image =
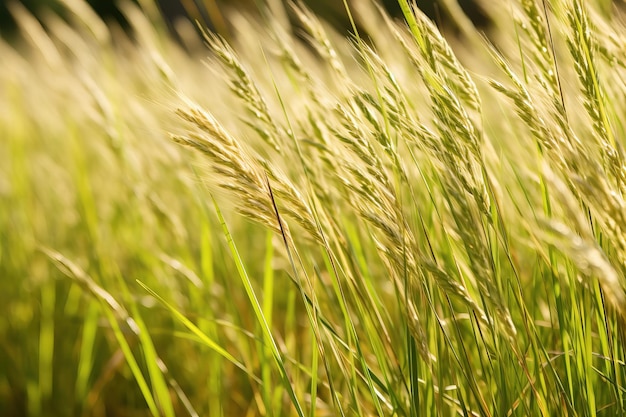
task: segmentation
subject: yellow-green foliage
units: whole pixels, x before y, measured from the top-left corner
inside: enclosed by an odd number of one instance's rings
[[[301,4],[287,6],[305,34],[297,38],[280,15],[258,23],[233,9],[227,17],[238,30],[230,44],[212,33],[199,40],[189,25],[186,52],[169,38],[151,3],[121,3],[133,36],[101,22],[82,1],[66,1],[69,24],[50,14],[37,21],[15,2],[11,6],[22,32],[12,45],[0,40],[0,327],[0,409],[8,415],[321,416],[342,415],[447,416],[622,415],[626,413],[624,351],[626,244],[626,167],[623,152],[626,64],[626,32],[618,10],[601,2],[515,0],[494,2],[489,11],[497,23],[488,40],[459,20],[464,38],[450,41],[407,0],[398,0],[407,19],[393,22],[372,2],[348,2],[347,17],[368,32],[368,38],[336,34]],[[447,2],[451,16],[459,17],[457,8]]]

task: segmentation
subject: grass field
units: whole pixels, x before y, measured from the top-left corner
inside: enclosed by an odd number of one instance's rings
[[[3,416],[546,416],[626,416],[625,322],[626,314],[626,167],[623,116],[626,112],[626,25],[617,5],[601,0],[501,0],[488,3],[495,24],[488,38],[476,32],[451,3],[448,10],[462,33],[446,37],[406,0],[399,0],[406,20],[393,21],[369,2],[354,2],[348,14],[363,30],[347,37],[332,30],[300,5],[260,20],[233,13],[228,17],[238,32],[227,42],[212,34],[200,39],[191,25],[179,28],[187,48],[171,40],[152,2],[122,3],[132,32],[105,25],[81,0],[66,1],[69,22],[47,13],[40,23],[16,3],[11,7],[22,29],[18,38],[0,43],[0,409]],[[286,12],[298,21],[298,34],[290,29]]]

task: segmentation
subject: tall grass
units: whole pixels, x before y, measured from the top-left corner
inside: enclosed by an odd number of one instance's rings
[[[16,43],[0,42],[0,313],[0,407],[5,415],[88,415],[449,416],[622,415],[626,413],[624,340],[626,249],[626,166],[623,154],[626,32],[617,8],[580,0],[495,2],[489,11],[497,22],[488,39],[462,21],[463,39],[446,36],[406,0],[400,0],[405,21],[393,21],[372,3],[355,2],[346,9],[354,26],[350,38],[336,33],[298,2],[287,7],[299,30],[288,27],[282,17],[261,21],[234,12],[228,17],[238,31],[230,42],[210,33],[198,40],[192,27],[182,27],[188,50],[171,41],[151,4],[122,3],[133,36],[102,23],[82,2],[66,1],[70,23],[50,14],[37,21],[16,3],[11,6],[22,30]]]

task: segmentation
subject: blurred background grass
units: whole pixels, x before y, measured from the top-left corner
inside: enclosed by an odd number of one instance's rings
[[[230,9],[244,10],[252,13],[256,13],[269,6],[275,9],[286,0],[157,0],[158,6],[170,29],[174,29],[175,22],[182,17],[200,21],[203,25],[226,36],[231,32],[223,16]],[[324,20],[341,30],[349,30],[350,23],[345,11],[344,3],[340,0],[303,0],[304,4]],[[91,6],[105,21],[114,22],[123,26],[129,25],[115,1],[108,1],[88,0]],[[488,29],[491,20],[480,4],[480,0],[462,0],[458,2],[461,8],[479,29]],[[440,5],[441,0],[417,0],[417,6],[432,19],[442,25],[452,23],[444,8]],[[37,16],[44,10],[52,10],[58,13],[62,13],[61,0],[22,0],[21,3],[32,13]],[[0,4],[0,33],[6,37],[13,34],[16,28],[15,22],[6,4],[16,0],[3,0]],[[401,11],[396,0],[382,0],[381,4],[391,16],[400,17]]]

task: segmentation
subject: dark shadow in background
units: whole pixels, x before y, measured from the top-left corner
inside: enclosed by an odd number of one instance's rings
[[[212,30],[223,30],[220,14],[206,9],[201,5],[211,3],[200,0],[183,2],[179,0],[156,0],[169,28],[173,30],[174,22],[181,17],[199,17],[202,24]],[[339,30],[345,32],[349,31],[351,26],[341,0],[304,0],[305,4],[321,17]],[[95,11],[106,22],[115,21],[122,27],[127,28],[128,24],[114,1],[87,0]],[[459,0],[459,4],[479,30],[487,30],[490,24],[489,17],[474,0]],[[7,7],[7,2],[20,0],[0,0],[0,36],[9,39],[15,34],[16,26]],[[63,16],[63,8],[57,0],[21,0],[21,3],[35,16],[41,15],[41,10],[50,9]],[[447,25],[451,23],[442,12],[436,0],[418,0],[417,4],[423,12],[439,25]],[[254,10],[258,0],[216,0],[219,9],[226,7],[241,7]],[[401,17],[402,13],[397,0],[382,0],[381,3],[392,17]],[[194,5],[194,10],[185,9],[184,3]]]

